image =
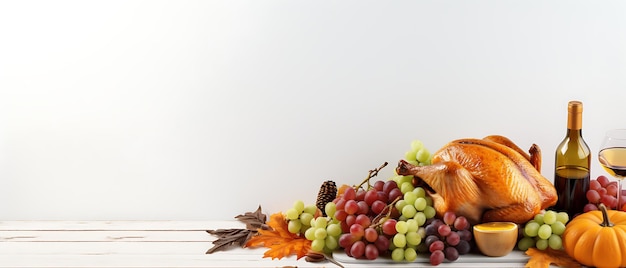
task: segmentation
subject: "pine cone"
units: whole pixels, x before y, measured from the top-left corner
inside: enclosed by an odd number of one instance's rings
[[[327,216],[325,211],[325,207],[327,203],[331,202],[336,198],[337,192],[337,188],[335,183],[336,182],[328,180],[330,181],[325,181],[320,188],[317,198],[316,205],[321,211],[323,215],[323,216]]]

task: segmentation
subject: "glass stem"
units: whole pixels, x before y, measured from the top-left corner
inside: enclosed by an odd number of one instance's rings
[[[621,210],[623,205],[621,201],[622,191],[622,181],[623,180],[619,179],[617,181],[617,206],[616,210]]]

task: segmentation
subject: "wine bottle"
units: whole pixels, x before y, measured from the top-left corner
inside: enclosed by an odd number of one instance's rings
[[[554,210],[567,212],[571,218],[578,214],[583,212],[584,207],[587,202],[586,193],[589,187],[590,177],[590,170],[591,156],[589,148],[582,136],[582,116],[583,106],[581,101],[569,101],[568,106],[567,129],[566,135],[562,142],[557,146],[555,154],[555,170],[554,185],[556,189],[558,197]]]

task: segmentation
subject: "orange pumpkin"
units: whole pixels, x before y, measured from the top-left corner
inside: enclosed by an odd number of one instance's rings
[[[626,267],[626,212],[611,210],[607,211],[605,206],[601,205],[599,211],[592,211],[584,213],[574,218],[568,223],[565,231],[562,236],[563,246],[567,254],[586,266],[605,267]]]

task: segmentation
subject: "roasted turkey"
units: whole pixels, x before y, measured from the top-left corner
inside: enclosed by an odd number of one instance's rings
[[[433,154],[432,164],[425,166],[415,166],[403,160],[400,161],[396,170],[399,175],[415,175],[414,184],[424,186],[433,199],[433,205],[440,217],[447,211],[454,211],[458,215],[463,215],[472,223],[500,221],[509,221],[521,224],[531,219],[542,210],[555,205],[557,198],[556,190],[552,183],[540,174],[541,152],[538,146],[533,143],[528,154],[521,149],[506,137],[494,135],[479,139],[461,139],[450,142]]]

